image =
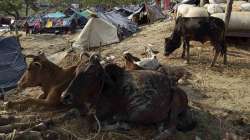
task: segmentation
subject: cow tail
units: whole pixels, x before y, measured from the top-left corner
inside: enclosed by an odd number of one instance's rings
[[[222,34],[222,39],[221,44],[222,48],[221,49],[221,54],[222,56],[226,55],[227,51],[226,37],[225,32],[226,34],[225,27]]]

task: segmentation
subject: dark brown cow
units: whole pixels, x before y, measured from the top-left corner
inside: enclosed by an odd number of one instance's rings
[[[187,53],[187,61],[189,64],[190,54],[189,52],[190,48],[189,42],[193,40],[194,41],[198,41],[202,43],[207,42],[205,41],[210,41],[214,47],[215,53],[214,58],[210,66],[214,66],[219,53],[224,56],[224,64],[228,63],[227,62],[227,48],[225,40],[225,26],[224,21],[218,18],[212,17],[178,17],[176,21],[176,26],[175,24],[174,30],[170,38],[166,38],[165,40],[164,55],[168,56],[169,55],[175,50],[181,46],[182,39],[183,41],[183,49],[182,58],[186,57],[185,56],[185,53]]]
[[[33,61],[29,64],[28,68],[21,78],[19,82],[18,83],[18,88],[21,90],[29,87],[33,87],[40,86],[42,90],[44,93],[38,97],[38,99],[29,98],[21,101],[9,102],[8,102],[7,106],[11,108],[17,105],[21,105],[25,106],[36,105],[50,107],[55,107],[61,104],[60,99],[60,97],[62,93],[67,87],[75,75],[75,71],[77,66],[73,66],[66,69],[64,69],[56,65],[48,60],[43,53],[40,54],[36,56],[32,55],[25,56],[28,57],[33,58]]]
[[[186,122],[183,124],[179,124],[180,117],[185,118],[188,107],[188,100],[185,92],[176,86],[171,84],[171,80],[166,75],[156,71],[146,70],[142,70],[126,71],[115,64],[108,64],[103,68],[99,62],[98,57],[94,55],[90,57],[90,63],[83,69],[79,69],[75,77],[72,81],[69,86],[64,92],[61,97],[63,102],[66,104],[72,104],[85,109],[85,104],[88,103],[95,107],[98,118],[103,121],[110,118],[114,118],[114,121],[121,121],[133,123],[145,124],[166,123],[167,129],[160,134],[156,139],[165,139],[174,132],[175,132],[176,128],[180,130],[183,128],[190,129],[191,125],[193,128],[193,123]]]

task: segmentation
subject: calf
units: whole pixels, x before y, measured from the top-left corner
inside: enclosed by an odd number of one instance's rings
[[[66,89],[70,82],[73,78],[75,74],[75,70],[77,66],[73,66],[66,69],[64,69],[56,65],[48,60],[43,53],[36,56],[32,55],[25,56],[28,57],[33,58],[33,61],[29,64],[28,68],[18,83],[18,89],[24,89],[28,87],[33,87],[40,86],[42,90],[44,93],[38,97],[38,99],[29,98],[21,101],[9,102],[7,103],[7,107],[12,108],[16,106],[17,105],[22,105],[26,106],[35,105],[50,107],[55,107],[61,104],[60,99],[62,92]]]
[[[170,38],[166,38],[165,41],[165,46],[164,55],[166,56],[170,55],[173,51],[180,47],[181,43],[181,39],[183,39],[183,49],[182,58],[186,57],[185,56],[185,52],[187,51],[187,61],[189,64],[189,59],[190,57],[189,52],[190,48],[189,41],[193,40],[196,41],[203,43],[207,41],[210,41],[214,47],[215,51],[214,59],[213,60],[211,64],[213,67],[220,52],[224,57],[224,64],[228,63],[227,62],[227,47],[225,43],[225,25],[223,21],[221,19],[213,17],[178,17],[174,30]]]

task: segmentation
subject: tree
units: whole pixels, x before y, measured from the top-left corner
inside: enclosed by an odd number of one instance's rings
[[[32,0],[24,0],[26,6],[25,9],[25,13],[26,17],[27,17],[29,13],[30,5],[31,7],[34,1]]]
[[[20,17],[20,10],[22,9],[23,1],[21,0],[1,0],[0,3],[0,11],[1,11],[8,15],[13,16],[14,16],[17,21]]]
[[[3,12],[8,15],[13,16],[14,16],[17,21],[20,17],[21,12],[20,12],[22,9],[25,3],[26,7],[26,11],[25,9],[26,16],[28,16],[28,12],[30,8],[34,10],[35,10],[35,6],[34,8],[33,3],[37,0],[0,0],[0,11]]]

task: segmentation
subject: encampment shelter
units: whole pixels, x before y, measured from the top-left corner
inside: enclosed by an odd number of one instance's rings
[[[88,10],[85,10],[79,13],[81,16],[85,16],[84,17],[89,19],[89,17],[90,19],[92,14],[96,14],[96,13],[91,11],[87,9]]]
[[[0,37],[0,91],[1,89],[0,93],[4,93],[4,91],[11,88],[16,86],[19,79],[20,79],[24,72],[26,68],[26,63],[24,57],[21,52],[21,49],[20,44],[17,40],[16,37]]]
[[[56,12],[54,13],[48,13],[48,14],[43,17],[45,18],[63,18],[67,16],[63,13],[61,12]]]
[[[73,43],[73,47],[85,49],[86,48],[96,47],[100,46],[100,42],[103,46],[104,45],[112,44],[120,41],[119,40],[117,33],[117,29],[115,26],[108,22],[100,18],[91,17],[79,35],[76,39],[77,40]]]
[[[98,12],[98,16],[103,19],[106,20],[106,21],[111,23],[119,29],[119,35],[123,37],[127,37],[138,31],[138,27],[135,23],[131,21],[126,17],[122,16],[119,12],[114,10],[115,11],[105,12]]]

